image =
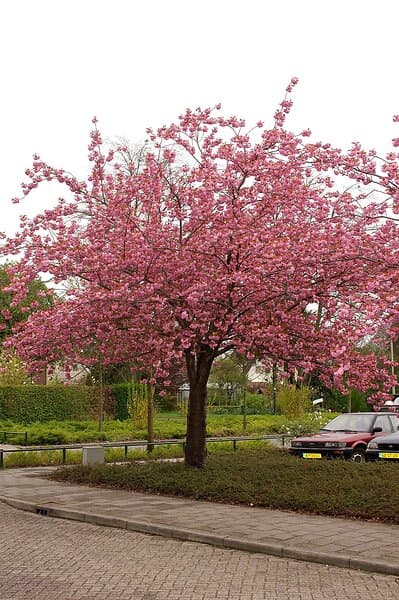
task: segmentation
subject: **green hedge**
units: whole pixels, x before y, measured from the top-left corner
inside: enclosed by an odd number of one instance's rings
[[[23,424],[56,420],[60,421],[74,419],[79,420],[91,418],[95,412],[96,398],[96,391],[95,387],[73,385],[69,386],[57,385],[21,385],[17,386],[0,386],[0,420],[8,419]]]
[[[79,420],[96,419],[98,415],[98,403],[99,391],[97,386],[73,385],[11,385],[9,386],[0,386],[0,421],[8,420],[23,424],[52,421]],[[138,395],[142,397],[145,393],[145,385],[138,383],[123,383],[105,387],[104,410],[105,416],[122,421],[129,419],[128,403],[131,398]],[[156,402],[160,410],[171,410],[176,409],[176,400],[173,396],[165,399],[156,398]]]
[[[137,396],[141,397],[145,397],[145,385],[133,382],[131,383],[122,383],[109,386],[114,418],[123,421],[129,418],[128,404],[130,400]]]
[[[136,396],[145,397],[145,385],[134,382],[132,383],[123,383],[110,385],[109,388],[111,399],[110,405],[115,419],[122,421],[129,419],[128,404],[129,400]],[[168,395],[163,397],[156,392],[154,399],[156,407],[160,412],[176,411],[178,409],[176,396],[172,395]]]
[[[130,394],[128,384],[122,383],[120,384],[115,384],[110,386],[111,394],[115,402],[114,408],[115,412],[115,418],[121,421],[125,420],[129,418],[128,408],[129,392]]]

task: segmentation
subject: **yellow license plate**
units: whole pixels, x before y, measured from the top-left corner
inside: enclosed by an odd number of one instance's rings
[[[399,459],[399,452],[394,453],[392,452],[379,452],[379,458],[390,459]]]
[[[322,457],[321,453],[309,453],[306,452],[302,453],[302,455],[303,458],[312,459],[321,459]]]

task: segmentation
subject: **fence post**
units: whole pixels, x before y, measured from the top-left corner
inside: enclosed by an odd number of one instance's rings
[[[3,454],[3,450],[0,449],[0,469],[4,468]]]

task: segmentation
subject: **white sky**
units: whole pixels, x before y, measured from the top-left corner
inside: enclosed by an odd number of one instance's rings
[[[186,107],[209,106],[221,101],[224,114],[236,114],[252,124],[261,119],[269,123],[291,77],[298,76],[301,80],[294,93],[295,106],[287,126],[297,130],[309,127],[317,137],[343,148],[355,140],[383,152],[389,151],[392,137],[399,137],[399,126],[392,123],[392,115],[399,113],[398,29],[399,25],[399,2],[395,0],[271,0],[108,0],[11,0],[0,3],[0,52],[1,68],[0,123],[0,195],[1,209],[0,230],[10,233],[18,226],[18,210],[32,215],[49,201],[49,192],[37,193],[17,208],[8,201],[20,192],[19,185],[35,151],[46,161],[84,177],[87,171],[87,145],[92,116],[97,115],[104,138],[124,135],[134,142],[144,139],[146,127],[171,123]]]

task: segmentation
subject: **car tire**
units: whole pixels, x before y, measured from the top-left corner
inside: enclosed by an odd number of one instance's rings
[[[352,462],[356,462],[360,463],[361,462],[365,462],[365,450],[362,448],[354,448],[351,455],[350,459]]]

